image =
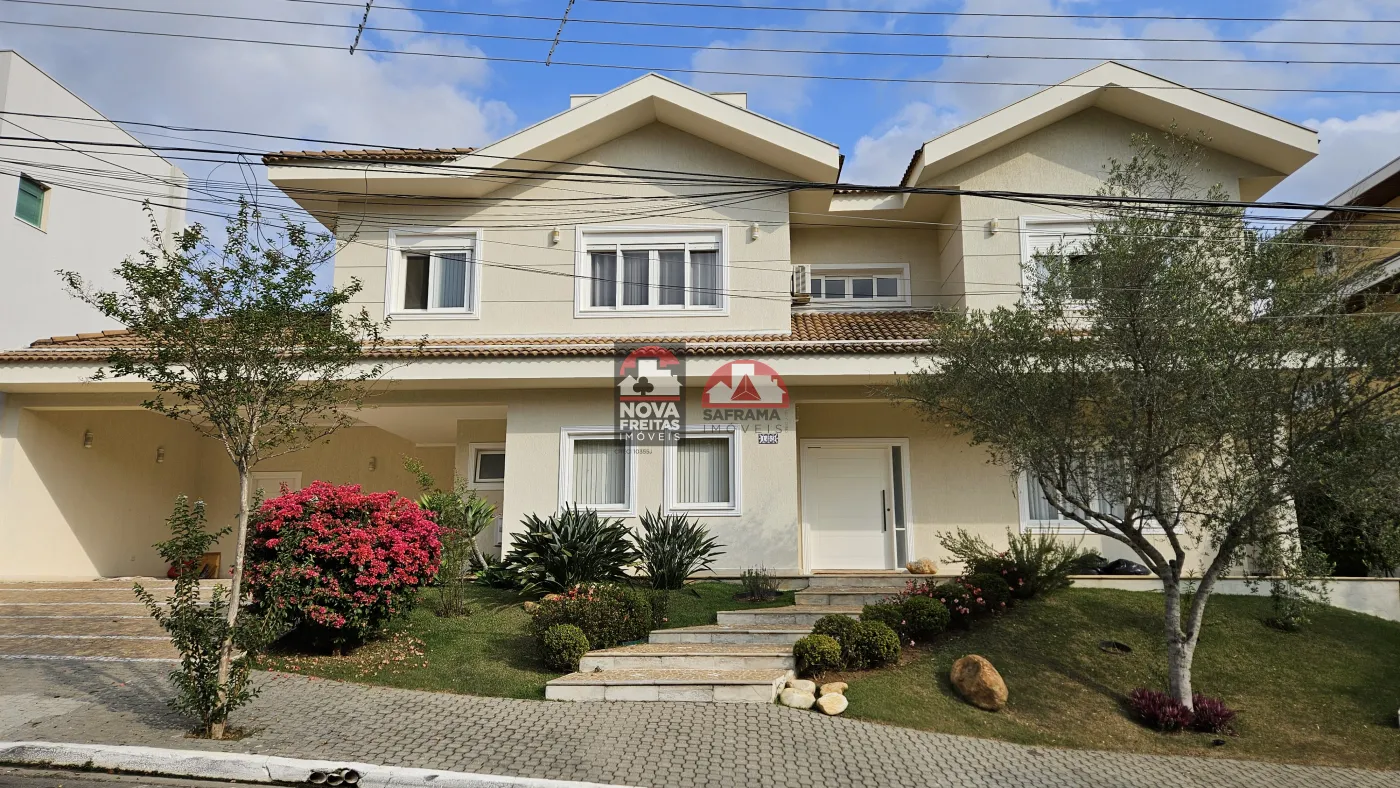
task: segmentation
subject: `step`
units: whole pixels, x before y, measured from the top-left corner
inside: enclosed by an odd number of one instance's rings
[[[772,703],[793,673],[788,670],[768,669],[764,670],[619,670],[572,673],[548,682],[545,689],[546,699],[566,701],[660,701]]]
[[[797,592],[793,598],[797,606],[851,606],[856,607],[883,602],[902,591],[903,587],[882,589],[873,587],[851,588],[838,588],[833,587]]]
[[[902,571],[889,571],[887,572],[857,573],[823,573],[811,575],[808,579],[808,589],[831,588],[855,588],[860,587],[897,588],[902,590],[909,580],[929,577],[924,575],[915,575]]]
[[[655,630],[649,635],[649,642],[655,644],[673,643],[686,644],[791,644],[810,632],[810,626],[796,625],[763,625],[741,626],[715,624],[671,629]]]
[[[812,627],[823,615],[834,614],[842,614],[857,618],[862,610],[859,606],[843,606],[821,607],[806,605],[791,606],[730,611],[718,611],[717,616],[717,624],[729,626],[766,626],[775,625]]]
[[[579,668],[579,672],[626,670],[795,670],[795,663],[791,646],[786,644],[769,645],[741,644],[657,644],[649,643],[588,652],[582,659]]]
[[[33,617],[16,617],[0,615],[0,635],[94,635],[149,636],[168,636],[156,621],[148,616],[142,615],[130,618],[109,616],[83,617],[53,616]]]

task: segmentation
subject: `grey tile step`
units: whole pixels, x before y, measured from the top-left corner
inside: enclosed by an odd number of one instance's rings
[[[732,611],[721,611],[717,613],[717,623],[721,625],[734,626],[761,626],[770,625],[803,626],[811,627],[824,615],[841,614],[857,618],[861,611],[860,606],[839,606],[823,607],[807,605],[792,606]]]
[[[861,606],[883,602],[904,590],[903,586],[891,588],[877,588],[873,587],[857,588],[822,588],[805,590],[794,594],[794,600],[797,606]]]
[[[798,625],[757,624],[747,626],[715,624],[711,625],[659,630],[654,630],[649,637],[649,642],[654,644],[681,643],[706,644],[791,644],[810,632],[810,626]]]
[[[572,701],[655,701],[772,703],[792,674],[791,670],[621,670],[572,673],[550,681],[546,686],[546,699]]]
[[[796,666],[791,646],[786,644],[767,645],[743,644],[655,644],[649,643],[588,652],[580,661],[579,672],[623,670],[794,670]]]
[[[808,588],[813,589],[825,588],[888,587],[903,588],[907,581],[928,576],[915,575],[902,571],[891,571],[888,572],[815,574],[808,577]]]

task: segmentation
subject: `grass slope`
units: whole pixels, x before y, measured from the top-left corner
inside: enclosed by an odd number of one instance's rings
[[[1190,733],[1163,735],[1147,730],[1132,719],[1120,700],[1135,686],[1166,688],[1161,596],[1142,592],[1072,589],[1049,598],[1028,603],[970,632],[949,633],[927,648],[906,649],[899,667],[848,676],[849,716],[903,726],[1031,744],[1171,754],[1210,755],[1263,760],[1390,769],[1400,768],[1400,734],[1395,725],[1400,701],[1400,624],[1333,608],[1321,609],[1302,633],[1282,633],[1260,623],[1271,613],[1267,598],[1214,596],[1210,601],[1192,675],[1196,691],[1217,696],[1239,711],[1237,736],[1227,736],[1224,746],[1211,745],[1216,736]],[[958,698],[947,679],[953,660],[972,652],[990,659],[1010,688],[1008,708],[995,714],[975,709]],[[1107,654],[1098,647],[1101,640],[1117,640],[1134,648],[1129,655]]]
[[[343,657],[275,653],[263,660],[266,669],[386,686],[489,696],[535,699],[544,698],[544,683],[559,675],[543,667],[528,629],[529,618],[520,604],[528,598],[515,592],[473,586],[468,589],[470,615],[443,619],[433,614],[426,598],[410,613],[392,624],[385,638],[366,645]],[[667,628],[715,623],[715,611],[793,604],[791,592],[759,606],[734,600],[738,585],[704,581],[670,594]],[[429,588],[424,596],[437,593]]]

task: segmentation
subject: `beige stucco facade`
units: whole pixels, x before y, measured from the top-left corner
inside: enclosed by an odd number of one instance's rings
[[[340,157],[281,155],[269,163],[271,178],[337,234],[335,282],[363,285],[354,305],[377,318],[391,317],[391,338],[427,338],[429,353],[389,364],[385,391],[359,413],[361,423],[316,446],[267,461],[254,469],[417,495],[402,458],[419,457],[442,486],[473,477],[473,446],[504,447],[505,479],[480,491],[500,507],[500,535],[483,533],[482,548],[504,552],[528,515],[549,515],[572,499],[570,441],[613,429],[616,385],[612,341],[686,341],[687,423],[727,434],[725,505],[695,514],[726,547],[714,570],[728,576],[758,565],[788,577],[828,569],[898,569],[907,557],[946,561],[938,535],[962,527],[998,544],[1025,526],[1017,481],[962,436],[883,399],[878,391],[916,368],[927,350],[910,315],[933,308],[989,308],[1018,302],[1024,261],[1023,224],[1048,208],[986,196],[837,190],[840,153],[834,146],[746,110],[735,96],[713,97],[659,77],[647,76],[474,153],[424,154],[431,167],[351,151]],[[237,479],[217,443],[141,409],[138,383],[89,380],[96,363],[63,355],[60,350],[0,355],[0,578],[155,574],[164,570],[153,550],[176,494],[204,499],[213,525],[225,525],[237,510]],[[949,134],[970,139],[964,150],[932,142],[916,154],[908,186],[1094,194],[1112,157],[1127,158],[1132,134],[1165,132],[1172,108],[1234,128],[1205,158],[1203,175],[1233,196],[1254,196],[1260,184],[1305,161],[1306,143],[1292,127],[1215,99],[1183,99],[1172,105],[1078,86],[1043,117],[1019,116],[987,132],[973,123]],[[585,309],[580,241],[594,231],[627,234],[712,233],[724,265],[723,302],[712,309],[601,311]],[[469,238],[475,275],[471,306],[452,313],[408,310],[402,294],[403,238]],[[756,421],[703,406],[702,392],[727,363],[767,363],[784,382],[789,400]],[[665,446],[635,446],[626,453],[626,504],[612,513],[634,526],[641,511],[677,508],[678,460]],[[897,270],[901,295],[873,309],[791,293],[797,265],[813,275],[854,279]],[[725,183],[785,184],[722,200],[705,177]],[[1115,559],[1128,552],[1112,540],[1069,535]],[[1280,139],[1248,160],[1249,140]]]

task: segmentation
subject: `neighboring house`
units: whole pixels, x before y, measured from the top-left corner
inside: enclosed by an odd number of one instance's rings
[[[1369,302],[1371,308],[1392,311],[1400,309],[1396,296],[1400,291],[1400,218],[1393,214],[1379,214],[1366,210],[1376,208],[1400,209],[1400,157],[1368,175],[1327,203],[1344,208],[1317,210],[1304,218],[1306,236],[1338,246],[1372,247],[1351,264],[1354,269],[1367,271],[1365,275],[1347,283],[1347,290],[1358,295],[1357,309],[1368,303],[1366,296],[1375,298]],[[1321,271],[1336,272],[1340,263],[1333,249],[1325,246],[1317,263]]]
[[[871,394],[920,361],[930,307],[984,308],[1017,303],[1033,251],[1088,231],[1087,218],[1012,200],[885,191],[833,192],[843,161],[838,147],[746,109],[743,94],[711,94],[650,74],[599,96],[574,97],[570,109],[479,150],[281,152],[266,157],[270,179],[339,236],[335,281],[365,283],[355,306],[394,320],[388,333],[404,343],[383,352],[396,360],[390,389],[357,415],[361,423],[321,445],[258,467],[263,487],[321,479],[413,492],[400,455],[417,455],[443,482],[455,472],[500,501],[505,545],[525,515],[577,504],[629,519],[651,508],[696,514],[726,547],[715,571],[729,576],[756,565],[789,577],[822,571],[896,569],[912,558],[938,555],[937,532],[962,527],[999,542],[1009,528],[1083,533],[1056,518],[1033,492],[950,430]],[[139,385],[83,382],[121,335],[53,338],[0,356],[0,388],[12,397],[0,433],[0,576],[112,575],[162,571],[152,549],[176,493],[204,496],[217,518],[234,514],[236,485],[226,458],[187,427],[139,410]],[[1127,158],[1134,133],[1206,133],[1205,172],[1234,198],[1254,200],[1317,154],[1318,138],[1310,129],[1108,62],[931,141],[915,152],[902,186],[1094,194],[1110,157]],[[617,397],[636,414],[663,407],[681,379],[688,431],[676,446],[632,445],[616,436]],[[620,360],[615,347],[685,342],[676,355],[648,350]],[[1112,541],[1090,536],[1085,543],[1114,558],[1126,552]],[[737,179],[764,193],[735,195]],[[418,354],[409,343],[425,334],[428,348]]]
[[[166,229],[182,227],[185,176],[177,167],[142,146],[140,142],[15,52],[0,50],[0,209],[9,215],[0,218],[0,268],[6,282],[0,293],[0,349],[26,346],[37,336],[97,331],[118,327],[64,291],[55,269],[73,270],[106,285],[122,260],[139,252],[150,238],[150,220],[142,213],[141,200],[150,199],[158,222]],[[67,145],[63,140],[80,140],[111,145]]]

